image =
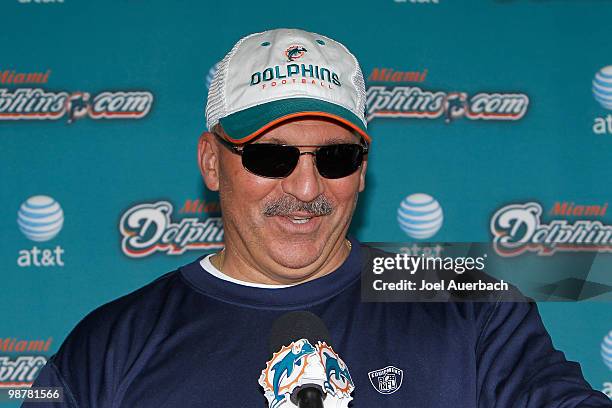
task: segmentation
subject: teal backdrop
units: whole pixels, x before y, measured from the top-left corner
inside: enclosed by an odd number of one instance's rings
[[[143,285],[167,272],[223,245],[217,196],[203,187],[196,159],[197,140],[205,126],[204,111],[208,85],[215,65],[238,39],[248,34],[279,27],[296,27],[320,33],[342,42],[358,57],[367,81],[372,141],[366,191],[362,194],[351,232],[364,242],[425,242],[407,234],[414,220],[397,221],[402,200],[432,198],[443,214],[429,233],[429,240],[490,242],[494,238],[490,223],[497,210],[512,204],[540,203],[542,224],[554,219],[612,224],[606,205],[612,198],[612,115],[612,1],[444,0],[289,2],[119,0],[2,0],[0,7],[2,17],[0,67],[0,274],[0,387],[27,386],[77,322],[94,308]],[[538,304],[554,343],[571,360],[579,361],[591,386],[612,394],[612,302],[591,298]],[[153,226],[129,225],[126,216],[140,208],[154,208],[167,216],[166,236],[156,239]],[[394,103],[391,96],[413,91],[425,98],[415,105]],[[609,258],[609,242],[587,250]],[[440,107],[427,101],[427,92],[442,95]],[[602,279],[610,279],[611,270],[605,269]]]

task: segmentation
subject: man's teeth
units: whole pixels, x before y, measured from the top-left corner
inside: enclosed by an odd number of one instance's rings
[[[307,222],[312,218],[309,217],[291,217],[290,220],[295,224],[303,224]]]

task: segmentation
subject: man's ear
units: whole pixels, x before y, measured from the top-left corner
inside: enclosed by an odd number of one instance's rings
[[[367,166],[368,162],[367,157],[368,159],[367,155],[365,155],[362,163],[360,171],[359,186],[359,192],[362,192],[365,188],[365,181]]]
[[[215,136],[209,132],[204,132],[200,137],[198,144],[198,162],[201,174],[206,185],[211,191],[218,191],[219,187],[219,167],[218,146],[215,140]]]

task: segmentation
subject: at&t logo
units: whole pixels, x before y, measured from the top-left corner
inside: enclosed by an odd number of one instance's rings
[[[43,195],[37,195],[29,198],[19,207],[17,218],[17,223],[20,230],[29,240],[37,242],[45,242],[54,239],[62,229],[64,220],[64,214],[60,204],[51,197]],[[32,248],[20,250],[17,262],[18,266],[23,267],[37,266],[35,267],[64,266],[64,262],[62,258],[64,250],[61,246],[57,245],[53,248],[39,248],[36,244]]]
[[[612,65],[608,65],[608,66],[601,68],[596,74],[592,82],[592,89],[595,100],[606,110],[612,110]],[[612,114],[608,113],[606,116],[596,117],[593,126],[593,132],[596,134],[612,134]]]
[[[603,338],[601,345],[601,355],[604,363],[612,372],[612,330]],[[612,381],[604,382],[602,392],[612,399]]]
[[[427,194],[421,193],[416,193],[408,196],[401,202],[397,212],[397,218],[399,225],[404,232],[412,238],[421,239],[427,239],[432,237],[441,229],[443,222],[443,212],[441,207],[437,200]]]

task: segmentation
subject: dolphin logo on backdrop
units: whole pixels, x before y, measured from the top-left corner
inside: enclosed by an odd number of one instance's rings
[[[73,92],[66,100],[66,105],[65,110],[67,113],[68,118],[67,123],[73,123],[78,119],[84,117],[89,114],[89,104],[90,94],[86,92]]]
[[[541,204],[537,202],[528,202],[523,204],[509,204],[496,211],[490,220],[490,230],[493,236],[493,247],[498,255],[505,257],[517,256],[527,251],[536,253],[540,255],[551,255],[558,251],[574,252],[581,251],[604,252],[612,252],[612,225],[591,218],[604,216],[608,205],[577,205],[557,202],[548,213],[555,218],[548,222],[543,222],[542,217],[545,212]],[[556,219],[561,216],[568,219]],[[574,220],[577,216],[581,219]]]
[[[201,249],[211,249],[223,247],[223,238],[224,232],[221,217],[209,216],[202,218],[195,217],[183,218],[175,222],[172,216],[173,210],[173,204],[167,201],[160,201],[149,203],[141,203],[133,206],[124,212],[119,222],[119,230],[122,236],[121,247],[124,254],[133,258],[140,258],[148,256],[156,252],[164,252],[170,255],[179,255],[188,250]],[[181,211],[192,212],[197,209],[196,203],[188,200]]]
[[[397,391],[401,387],[403,380],[403,370],[400,369],[393,366],[387,366],[387,367],[369,372],[368,376],[372,385],[376,390],[378,392],[382,394],[391,394]]]

